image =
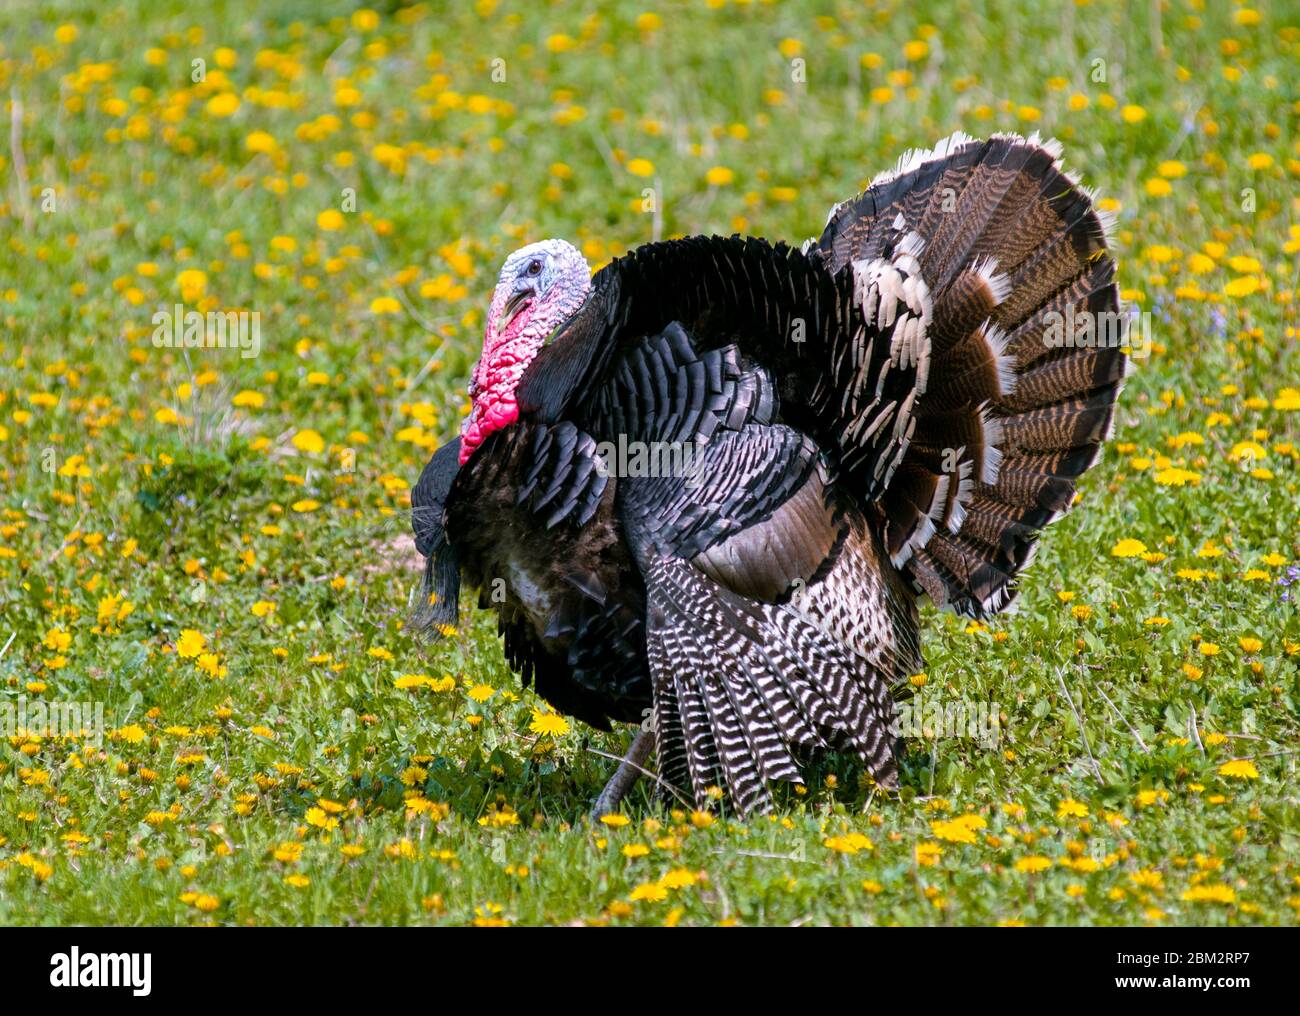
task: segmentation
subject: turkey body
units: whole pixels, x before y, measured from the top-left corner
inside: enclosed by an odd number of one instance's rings
[[[427,558],[431,625],[454,624],[459,581],[480,589],[480,605],[497,609],[507,660],[554,707],[602,728],[617,720],[653,728],[661,779],[702,804],[716,785],[741,813],[770,806],[770,781],[800,779],[800,765],[814,752],[856,753],[881,785],[895,784],[892,691],[921,666],[917,596],[975,618],[1006,608],[1042,528],[1072,505],[1077,477],[1093,462],[1108,429],[1125,368],[1122,350],[1046,342],[1052,313],[1112,313],[1118,306],[1102,225],[1087,196],[1059,169],[1054,148],[1011,136],[982,142],[956,136],[931,153],[919,153],[832,213],[820,240],[801,251],[751,238],[695,237],[641,247],[597,273],[590,296],[523,373],[517,423],[494,433],[458,468],[455,442],[436,453],[412,494],[416,541]],[[666,460],[633,463],[626,449],[672,451]]]
[[[554,707],[599,728],[609,729],[609,720],[641,723],[652,701],[644,648],[644,584],[624,541],[615,503],[616,482],[582,490],[585,500],[579,505],[575,492],[566,492],[555,510],[569,509],[573,522],[547,527],[519,497],[521,490],[515,479],[535,465],[534,450],[551,429],[528,423],[490,437],[482,467],[466,476],[447,512],[447,532],[456,549],[460,571],[469,586],[478,588],[481,608],[496,607],[507,660]],[[554,468],[532,488],[563,474],[572,459],[558,456]]]

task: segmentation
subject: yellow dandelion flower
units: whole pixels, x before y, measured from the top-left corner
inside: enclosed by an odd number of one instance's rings
[[[224,678],[227,674],[227,668],[221,664],[218,654],[211,652],[200,653],[194,664],[197,668],[215,679]]]
[[[1288,387],[1280,390],[1272,403],[1272,409],[1280,411],[1300,411],[1300,388]]]
[[[937,843],[930,841],[925,841],[916,845],[914,852],[914,858],[917,864],[924,866],[932,866],[937,865],[943,854],[943,848]]]
[[[657,882],[646,882],[635,887],[629,895],[629,899],[635,902],[639,901],[646,902],[661,902],[667,898],[668,890],[661,884]]]
[[[275,138],[267,132],[259,130],[254,130],[247,135],[244,142],[246,150],[258,154],[272,154],[277,150],[278,146]]]
[[[1235,298],[1250,296],[1260,290],[1261,284],[1257,276],[1243,276],[1231,280],[1222,287],[1225,295]]]
[[[117,733],[120,738],[130,744],[138,744],[143,742],[147,736],[143,728],[136,724],[130,724],[119,729]]]
[[[973,814],[968,814],[949,820],[931,821],[932,832],[939,839],[950,842],[972,844],[977,842],[976,831],[986,828],[987,823],[981,816]]]
[[[205,108],[209,115],[221,118],[232,116],[240,107],[240,100],[233,92],[223,92],[215,95],[208,101]]]
[[[305,822],[314,827],[329,830],[338,828],[339,820],[319,807],[312,807],[307,810],[304,816]]]
[[[1223,763],[1218,770],[1218,774],[1224,776],[1238,779],[1249,780],[1259,779],[1259,773],[1253,762],[1247,759],[1236,759]]]
[[[1193,471],[1171,466],[1157,472],[1153,478],[1156,483],[1167,486],[1176,486],[1195,485],[1200,484],[1201,474]]]
[[[855,854],[861,851],[874,850],[874,844],[868,837],[861,833],[853,832],[847,834],[831,837],[824,840],[823,844],[826,848],[840,853]]]
[[[318,454],[324,450],[325,444],[321,435],[313,429],[303,429],[296,432],[291,442],[295,448],[302,452],[310,454]]]
[[[192,659],[197,657],[204,651],[206,644],[206,637],[195,629],[183,629],[175,645],[175,649],[179,657],[186,659]]]
[[[1236,901],[1235,891],[1229,886],[1222,884],[1205,884],[1191,887],[1182,894],[1182,900],[1193,902],[1208,902],[1230,904]]]
[[[539,735],[555,738],[561,737],[569,732],[570,726],[564,717],[552,712],[543,712],[539,710],[534,710],[529,730]]]

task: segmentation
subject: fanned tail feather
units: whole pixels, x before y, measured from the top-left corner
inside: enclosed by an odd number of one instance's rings
[[[1093,206],[1091,196],[1060,168],[1058,143],[1003,135],[979,142],[958,133],[929,152],[909,153],[896,170],[877,178],[868,192],[834,210],[818,245],[831,272],[890,250],[901,230],[913,231],[923,242],[917,257],[932,300],[928,383],[911,408],[914,424],[906,455],[877,503],[891,560],[933,602],[977,618],[1004,609],[1015,597],[1017,574],[1031,561],[1038,532],[1073,504],[1076,479],[1094,462],[1111,425],[1126,366],[1125,353],[1115,341],[1076,346],[1047,340],[1064,322],[1120,312],[1113,262],[1106,253],[1106,220]]]

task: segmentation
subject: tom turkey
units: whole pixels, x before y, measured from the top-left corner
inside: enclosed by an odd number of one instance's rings
[[[460,437],[437,451],[411,494],[417,548],[427,559],[422,625],[445,633],[456,621],[460,581],[480,589],[480,605],[496,607],[507,660],[555,708],[605,730],[613,720],[643,725],[596,809],[612,808],[655,746],[660,780],[703,806],[718,787],[740,814],[771,806],[770,780],[799,781],[801,762],[820,751],[854,752],[883,787],[896,785],[891,689],[920,667],[917,597],[977,619],[1008,607],[1041,529],[1072,506],[1077,478],[1093,463],[1109,427],[1126,364],[1121,348],[1049,341],[1052,312],[1083,318],[1119,309],[1103,221],[1086,192],[1060,169],[1058,145],[1008,135],[977,141],[958,134],[928,152],[911,153],[861,195],[834,208],[820,239],[798,249],[756,238],[697,236],[642,246],[592,275],[581,254],[564,240],[536,242],[506,259],[488,312],[483,350],[469,387],[473,405]],[[689,452],[668,469],[633,465],[636,453],[666,447]]]

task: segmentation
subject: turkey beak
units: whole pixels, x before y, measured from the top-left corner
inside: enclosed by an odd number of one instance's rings
[[[515,289],[503,307],[500,321],[499,330],[504,331],[523,310],[530,305],[535,293],[533,285],[528,280],[520,280],[516,285]]]

